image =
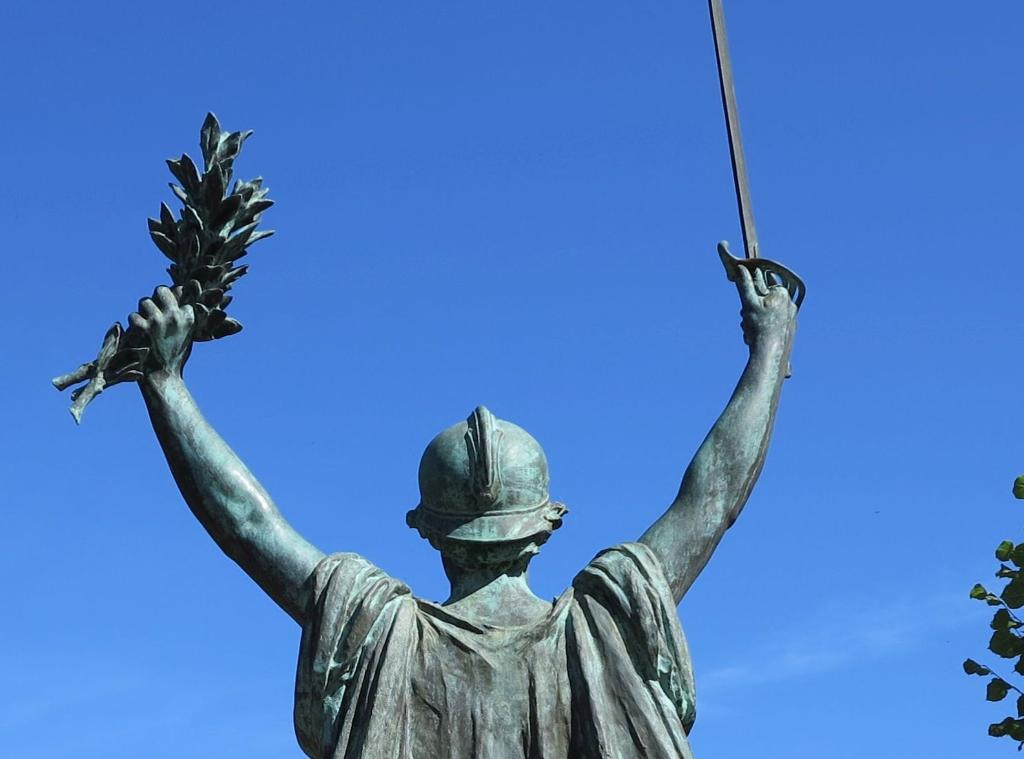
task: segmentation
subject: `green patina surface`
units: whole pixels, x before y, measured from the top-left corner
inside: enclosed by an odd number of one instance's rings
[[[138,382],[158,440],[185,501],[212,538],[303,629],[296,685],[296,730],[304,750],[312,757],[481,757],[487,759],[594,757],[690,757],[687,734],[694,722],[696,702],[689,656],[675,609],[743,508],[763,465],[791,350],[797,311],[788,291],[751,264],[730,269],[742,304],[743,336],[750,353],[732,397],[686,469],[678,493],[642,536],[598,555],[552,603],[530,591],[527,568],[562,521],[567,509],[548,495],[548,465],[541,446],[527,432],[480,407],[428,445],[420,470],[421,503],[407,519],[438,550],[452,589],[447,601],[437,604],[416,597],[407,586],[355,554],[327,554],[295,532],[263,487],[204,418],[181,376],[194,341],[229,335],[239,327],[225,315],[228,287],[244,270],[233,263],[255,238],[259,213],[269,205],[256,180],[225,194],[232,162],[246,134],[221,132],[212,116],[203,127],[204,175],[185,157],[173,163],[185,207],[178,220],[165,207],[150,227],[157,245],[172,259],[172,287],[161,287],[129,317],[129,330],[111,330],[99,359],[55,384],[89,383],[79,401],[118,381]]]

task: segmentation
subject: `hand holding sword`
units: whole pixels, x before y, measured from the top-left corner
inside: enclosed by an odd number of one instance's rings
[[[740,125],[723,4],[723,0],[708,0],[715,45],[721,91],[727,127],[738,206],[744,239],[746,258],[740,259],[732,256],[727,242],[718,243],[718,251],[730,281],[737,283],[744,305],[744,334],[746,342],[751,345],[752,334],[748,317],[751,308],[756,308],[758,299],[761,305],[782,306],[773,291],[785,289],[792,304],[791,321],[803,301],[806,290],[804,283],[794,272],[776,262],[761,258],[760,254]]]

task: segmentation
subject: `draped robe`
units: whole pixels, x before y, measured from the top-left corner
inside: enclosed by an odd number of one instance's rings
[[[641,543],[626,543],[599,554],[554,602],[548,615],[527,625],[502,627],[479,624],[412,595],[408,587],[356,554],[327,556],[314,571],[310,610],[303,632],[296,683],[295,724],[301,747],[315,759],[692,759],[686,735],[695,717],[695,699],[689,654],[666,578],[654,553]]]

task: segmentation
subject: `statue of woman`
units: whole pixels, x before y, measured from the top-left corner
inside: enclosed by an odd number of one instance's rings
[[[262,486],[202,416],[181,375],[190,350],[193,314],[168,288],[159,288],[129,320],[150,336],[151,367],[139,383],[156,433],[185,501],[212,538],[302,629],[294,713],[297,735],[306,754],[319,759],[610,759],[691,757],[687,736],[695,716],[694,678],[676,607],[744,506],[764,462],[794,335],[796,309],[785,289],[740,266],[736,274],[749,359],[733,395],[687,469],[674,501],[640,538],[599,553],[553,603],[536,597],[527,583],[528,564],[562,521],[566,508],[548,497],[548,467],[542,448],[527,432],[479,407],[466,420],[439,434],[426,449],[419,469],[420,503],[406,519],[439,552],[452,592],[442,604],[419,598],[403,583],[354,553],[325,554],[292,529]]]

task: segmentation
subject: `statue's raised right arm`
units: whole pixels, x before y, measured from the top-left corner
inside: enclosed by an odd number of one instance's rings
[[[785,287],[768,284],[760,268],[753,277],[745,267],[737,267],[737,285],[742,303],[743,333],[750,352],[746,367],[727,406],[705,439],[686,471],[677,497],[668,510],[641,538],[660,558],[677,603],[681,599],[707,563],[725,532],[738,517],[759,475],[765,459],[782,385],[785,380],[795,327],[797,309]]]
[[[274,601],[301,625],[306,607],[307,580],[324,554],[304,539],[285,520],[265,490],[203,416],[182,379],[182,370],[190,352],[193,317],[192,306],[180,306],[175,293],[163,286],[150,298],[140,301],[139,310],[128,318],[133,326],[148,333],[151,339],[151,362],[154,367],[139,382],[152,423],[177,485],[191,510],[225,554],[235,561]]]

